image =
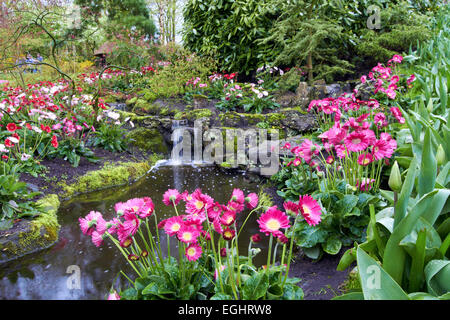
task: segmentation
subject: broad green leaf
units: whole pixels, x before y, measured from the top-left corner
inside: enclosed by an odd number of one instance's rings
[[[365,301],[366,300],[409,300],[408,296],[390,275],[372,258],[362,249],[358,247],[357,252],[357,257],[358,269],[361,281]]]
[[[431,260],[427,265],[424,271],[427,284],[428,291],[433,294],[437,296],[446,294],[450,292],[450,260]]]
[[[332,236],[327,239],[326,243],[322,244],[322,247],[325,252],[332,255],[338,254],[342,246],[342,243],[340,239],[336,236]]]
[[[364,294],[361,292],[351,292],[338,296],[334,297],[330,300],[364,300]]]
[[[431,138],[431,134],[430,129],[427,129],[425,134],[419,175],[418,178],[418,185],[417,189],[420,197],[434,189],[437,171],[437,166],[435,154],[432,147]]]
[[[246,300],[257,300],[263,297],[266,293],[269,286],[269,282],[267,274],[264,272],[256,273],[249,278],[244,284],[243,293],[243,298]]]

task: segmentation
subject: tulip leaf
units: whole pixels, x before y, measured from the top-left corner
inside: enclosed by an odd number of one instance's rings
[[[450,292],[450,260],[431,260],[427,265],[424,271],[427,284],[428,291],[433,294],[437,296],[446,294]]]
[[[358,271],[360,276],[361,284],[365,300],[409,300],[408,296],[391,276],[372,258],[362,249],[358,247],[357,252]]]

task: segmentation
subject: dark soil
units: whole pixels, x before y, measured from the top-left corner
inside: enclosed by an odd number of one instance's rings
[[[113,163],[121,161],[125,162],[134,161],[142,161],[148,159],[149,153],[141,151],[137,148],[129,148],[128,152],[115,153],[99,148],[90,148],[99,159],[96,163],[90,162],[83,158],[81,159],[78,167],[73,167],[69,162],[62,159],[63,158],[45,159],[41,163],[46,169],[35,177],[29,174],[21,174],[20,180],[29,184],[30,188],[34,191],[40,191],[46,194],[57,194],[61,192],[61,188],[57,184],[63,180],[67,185],[75,182],[77,178],[91,171],[99,170],[108,162]]]
[[[349,273],[352,269],[351,267],[344,271],[337,271],[336,269],[341,257],[348,248],[342,248],[339,254],[333,256],[325,253],[319,261],[314,261],[306,256],[299,250],[293,253],[294,259],[291,263],[289,276],[301,278],[299,285],[303,290],[305,295],[304,300],[329,300],[335,296],[343,294],[340,288],[342,284],[347,278]],[[275,186],[264,188],[264,192],[271,196],[273,203],[282,211],[284,199],[277,195]]]

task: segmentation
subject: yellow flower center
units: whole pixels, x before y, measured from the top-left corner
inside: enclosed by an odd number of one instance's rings
[[[197,209],[202,209],[204,205],[203,202],[200,201],[196,201],[195,205]]]
[[[304,205],[302,205],[302,207],[304,214],[309,215],[311,212],[310,208],[308,206]]]
[[[197,251],[193,248],[189,248],[187,251],[187,254],[190,256],[194,256],[196,252]]]
[[[180,229],[181,225],[178,223],[174,224],[172,227],[172,231],[176,232]]]
[[[271,230],[279,230],[279,229],[281,226],[278,220],[274,219],[270,219],[266,224],[267,228]]]
[[[189,241],[192,240],[192,234],[189,232],[187,232],[183,234],[183,238],[185,241]]]

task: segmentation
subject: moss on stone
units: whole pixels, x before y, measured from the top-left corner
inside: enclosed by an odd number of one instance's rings
[[[213,113],[210,109],[205,108],[203,109],[195,109],[185,114],[186,118],[191,121],[195,121],[195,120],[203,118],[207,118],[209,119],[212,117]]]
[[[34,241],[40,237],[43,227],[45,230],[44,236],[47,241],[55,242],[58,238],[58,233],[60,229],[60,226],[57,219],[57,211],[60,205],[60,202],[58,196],[53,194],[40,199],[37,203],[40,209],[44,212],[31,222],[33,233],[30,233],[20,239],[24,243]]]
[[[135,104],[138,99],[138,97],[134,97],[132,98],[131,98],[127,100],[126,100],[125,104],[126,102],[126,105],[131,105]]]
[[[52,194],[41,199],[36,203],[38,208],[43,212],[39,216],[32,220],[21,220],[18,227],[11,229],[11,233],[0,238],[0,261],[8,261],[22,256],[26,254],[38,251],[47,248],[57,241],[60,228],[56,214],[60,204],[59,199],[57,195]]]
[[[79,194],[127,184],[137,180],[146,174],[154,163],[156,163],[158,156],[153,156],[149,161],[139,162],[120,162],[116,164],[105,164],[103,168],[99,170],[89,172],[86,174],[78,178],[76,182],[69,185],[62,183],[58,184],[63,190],[63,198],[69,198]]]
[[[159,130],[155,128],[149,128],[141,127],[131,131],[126,136],[130,139],[132,144],[144,150],[151,151],[157,153],[164,153],[164,154],[168,153],[168,149],[163,137]]]

